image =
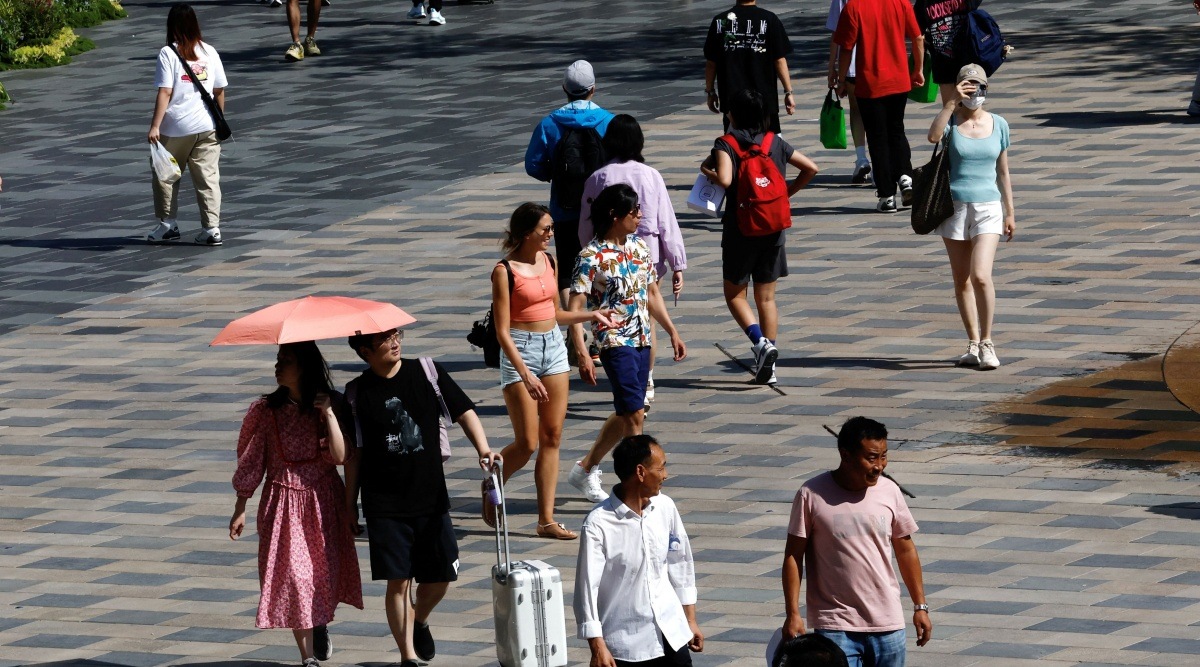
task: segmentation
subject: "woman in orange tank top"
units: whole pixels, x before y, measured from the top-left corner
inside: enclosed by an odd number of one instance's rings
[[[610,311],[568,312],[561,309],[557,291],[557,269],[548,248],[555,231],[547,207],[525,202],[512,213],[502,247],[507,253],[504,260],[496,265],[491,276],[496,335],[501,347],[501,382],[505,402],[514,430],[515,440],[502,450],[505,481],[527,463],[536,450],[535,479],[538,507],[538,536],[556,539],[575,539],[577,534],[554,520],[553,511],[559,468],[559,449],[566,413],[570,372],[564,336],[558,326],[594,321],[608,327]],[[484,501],[485,522],[494,526],[494,508]]]

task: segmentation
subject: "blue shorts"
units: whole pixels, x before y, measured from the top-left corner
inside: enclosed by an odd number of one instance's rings
[[[557,326],[549,331],[540,333],[511,328],[509,332],[523,361],[533,376],[540,378],[547,376],[570,372],[566,344],[561,330]],[[500,363],[502,387],[523,381],[507,356],[502,351]]]
[[[600,357],[603,368],[610,382],[614,399],[615,412],[619,415],[628,415],[644,409],[645,394],[650,370],[651,347],[623,347],[601,349]]]
[[[865,665],[872,665],[876,667],[904,667],[906,659],[906,633],[905,629],[888,632],[848,632],[816,629],[815,632],[830,639],[842,649],[846,656],[849,667],[861,667]]]

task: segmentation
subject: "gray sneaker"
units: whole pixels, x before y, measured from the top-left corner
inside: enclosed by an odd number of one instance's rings
[[[753,369],[755,377],[753,381],[757,384],[768,384],[770,379],[774,376],[774,366],[778,356],[778,349],[764,336],[759,339],[758,343],[753,346],[755,361]]]
[[[980,344],[976,341],[969,341],[967,351],[957,359],[956,365],[960,367],[972,367],[980,365]]]
[[[194,238],[194,243],[198,245],[209,246],[221,246],[222,242],[221,231],[217,228],[201,230],[199,235]]]
[[[416,20],[425,19],[427,16],[423,1],[422,3],[415,4],[407,14],[407,18],[411,20]]]

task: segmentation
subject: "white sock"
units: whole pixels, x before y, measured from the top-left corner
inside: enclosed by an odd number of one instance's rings
[[[160,225],[168,229],[175,228],[177,224],[175,219],[169,218],[164,219],[160,218]]]
[[[861,163],[862,162],[867,162],[866,146],[855,146],[856,156],[856,161]]]

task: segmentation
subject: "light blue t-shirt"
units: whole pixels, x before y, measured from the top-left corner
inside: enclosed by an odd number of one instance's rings
[[[957,202],[978,203],[1000,201],[1001,196],[997,183],[996,163],[1000,153],[1009,147],[1009,126],[1004,118],[996,114],[991,114],[993,121],[993,131],[987,138],[975,139],[958,133],[957,124],[951,124],[947,131],[949,135],[950,185],[953,200]]]

